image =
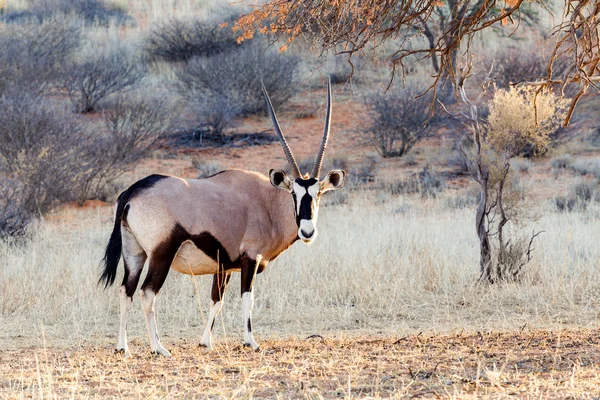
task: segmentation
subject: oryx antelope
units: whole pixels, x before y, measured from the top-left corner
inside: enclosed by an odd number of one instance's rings
[[[214,274],[211,297],[212,302],[206,327],[200,345],[212,348],[211,333],[215,319],[221,310],[223,293],[233,271],[241,272],[241,289],[244,338],[244,344],[259,349],[252,335],[253,282],[256,273],[261,273],[268,264],[300,238],[308,244],[317,236],[316,226],[320,196],[327,191],[340,188],[345,180],[345,171],[333,169],[321,182],[319,178],[329,136],[331,115],[331,89],[328,81],[327,108],[324,132],[314,167],[310,175],[302,175],[279,125],[266,89],[262,87],[269,114],[290,166],[292,179],[282,170],[271,170],[269,178],[261,174],[243,170],[226,170],[204,179],[184,179],[171,176],[151,175],[135,183],[120,195],[117,201],[114,228],[105,252],[103,273],[100,279],[108,286],[114,283],[118,263],[122,255],[124,262],[124,276],[120,292],[120,328],[117,350],[128,354],[126,327],[129,313],[144,264],[149,259],[148,271],[141,287],[141,305],[145,316],[152,352],[168,356],[170,352],[162,346],[158,336],[154,307],[156,296],[164,283],[170,268],[182,273],[198,275]]]

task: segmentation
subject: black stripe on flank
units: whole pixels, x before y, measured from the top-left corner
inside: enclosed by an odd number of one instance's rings
[[[226,268],[230,268],[239,265],[239,259],[232,260],[228,253],[221,243],[210,232],[206,231],[196,234],[190,234],[180,224],[176,224],[172,231],[171,238],[175,238],[170,242],[175,246],[180,247],[182,243],[188,240],[192,241],[196,247],[220,265]]]

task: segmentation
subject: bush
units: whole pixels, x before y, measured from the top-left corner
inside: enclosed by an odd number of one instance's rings
[[[27,94],[17,96],[0,98],[0,169],[21,184],[24,211],[29,215],[40,215],[51,209],[56,203],[73,200],[73,186],[89,166],[81,158],[85,148],[84,129],[80,123],[73,120],[56,108],[51,107],[39,99]]]
[[[556,210],[560,212],[570,212],[578,210],[585,210],[591,201],[596,199],[599,193],[595,190],[595,186],[591,183],[581,182],[576,185],[571,189],[571,193],[567,196],[557,196],[552,199],[552,202]]]
[[[123,173],[130,163],[149,151],[169,125],[168,107],[158,101],[148,104],[147,100],[119,100],[112,104],[113,108],[104,112],[104,131],[95,126],[93,131],[64,110],[50,105],[39,98],[26,94],[0,97],[0,173],[12,179],[12,189],[0,194],[0,210],[8,204],[15,208],[4,208],[4,215],[0,215],[5,225],[11,226],[15,220],[26,220],[32,216],[40,216],[59,204],[75,200],[82,202],[101,193],[105,186]],[[19,230],[5,228],[4,232]]]
[[[551,158],[550,163],[551,167],[557,170],[562,169],[564,169],[569,168],[573,161],[572,158],[570,154],[564,154]]]
[[[27,227],[32,219],[30,213],[26,212],[23,201],[22,189],[22,185],[15,181],[7,179],[3,179],[0,186],[0,240],[5,240],[8,238],[23,237],[27,231]]]
[[[231,29],[220,27],[216,24],[197,20],[185,21],[178,19],[172,19],[160,23],[154,26],[143,40],[143,48],[151,60],[160,60],[170,62],[187,62],[194,57],[201,57],[210,56],[237,48],[236,38]]]
[[[411,175],[411,177],[407,179],[401,179],[387,184],[387,191],[393,195],[399,195],[420,193],[422,197],[431,197],[435,198],[439,192],[442,192],[446,186],[443,177],[436,171],[427,166],[421,171]]]
[[[212,162],[207,162],[203,160],[197,158],[193,158],[192,163],[193,167],[198,171],[197,179],[205,178],[213,175],[223,170],[218,163]]]
[[[235,117],[245,116],[266,111],[265,101],[261,89],[260,83],[262,78],[276,109],[288,101],[295,92],[294,81],[295,71],[299,63],[299,58],[287,53],[280,54],[271,49],[264,51],[256,44],[248,44],[234,53],[223,53],[210,57],[196,57],[190,60],[186,67],[176,73],[178,91],[192,103],[192,108],[198,117],[201,124],[209,124],[215,133],[222,133],[232,122]]]
[[[81,29],[63,19],[56,19],[40,24],[27,24],[14,26],[0,25],[0,68],[0,95],[9,91],[21,92],[26,91],[37,95],[48,94],[59,81],[63,66],[80,46],[82,38]]]
[[[510,166],[516,171],[520,173],[528,173],[529,171],[533,166],[533,162],[527,159],[521,158],[516,158],[511,160],[510,161]]]
[[[414,145],[431,134],[424,124],[427,120],[429,107],[431,103],[431,96],[419,96],[426,90],[413,85],[401,90],[391,91],[386,94],[372,94],[366,97],[365,102],[371,120],[371,124],[364,134],[365,140],[383,157],[400,157],[410,151]]]
[[[80,18],[88,24],[99,24],[106,25],[112,21],[121,24],[133,24],[135,21],[123,11],[115,7],[111,7],[99,0],[33,0],[29,2],[29,9],[10,12],[3,16],[2,20],[13,23],[34,22],[44,22],[53,19],[57,16],[67,16],[74,15]]]
[[[112,54],[99,56],[90,60],[72,64],[66,72],[64,85],[75,111],[79,113],[86,113],[94,111],[100,101],[112,94],[126,90],[137,84],[145,76],[145,69],[139,60],[131,60],[125,54],[124,50],[118,50]]]
[[[511,83],[532,80],[546,75],[546,70],[548,63],[539,51],[532,51],[524,52],[520,49],[513,48],[509,48],[498,54],[495,65],[495,69],[494,78],[498,85],[505,88],[509,87]],[[553,68],[553,76],[559,76],[563,74],[567,66],[566,60],[563,56],[555,62]]]
[[[555,208],[559,212],[572,212],[577,206],[577,200],[571,197],[563,196],[556,196],[552,198],[552,202]]]
[[[96,135],[90,138],[81,155],[83,162],[88,165],[84,179],[79,180],[74,186],[75,201],[82,202],[87,199],[92,198],[102,197],[104,188],[128,169],[129,165],[148,155],[160,142],[173,127],[173,114],[171,105],[164,100],[152,97],[130,96],[122,95],[101,104],[101,109],[105,135]]]
[[[576,174],[584,176],[587,175],[593,175],[596,179],[600,180],[600,159],[579,159],[572,162],[569,168]]]
[[[592,200],[594,193],[594,188],[592,184],[582,182],[582,183],[577,184],[574,188],[575,197],[581,204],[588,203]]]

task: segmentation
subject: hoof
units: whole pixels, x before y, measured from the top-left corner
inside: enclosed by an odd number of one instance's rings
[[[243,346],[245,348],[251,348],[256,352],[261,352],[261,349],[259,345],[257,344],[244,343]]]
[[[212,344],[199,343],[198,347],[202,348],[207,351],[212,351],[213,349],[213,348]]]
[[[163,348],[159,348],[159,349],[152,351],[151,354],[164,356],[165,357],[171,357],[171,353],[167,350]]]
[[[123,355],[124,358],[130,357],[131,355],[131,354],[129,350],[130,349],[126,349],[122,348],[121,349],[117,348],[118,349],[115,349],[114,353],[117,354]]]

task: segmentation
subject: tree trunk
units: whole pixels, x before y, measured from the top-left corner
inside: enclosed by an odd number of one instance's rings
[[[480,187],[480,200],[476,215],[476,229],[480,244],[480,280],[484,280],[491,284],[494,284],[494,276],[492,268],[491,251],[490,241],[486,224],[488,196],[488,177],[486,176],[481,178]]]

